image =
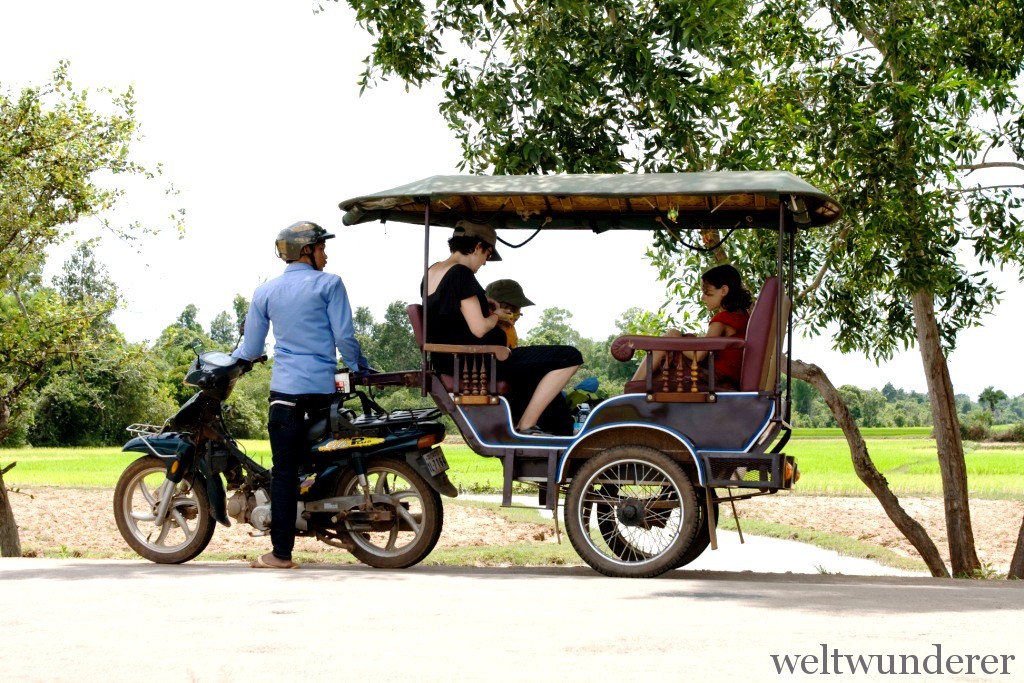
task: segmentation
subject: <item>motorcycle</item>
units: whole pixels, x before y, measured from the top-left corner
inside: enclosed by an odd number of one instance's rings
[[[196,557],[208,546],[218,523],[229,527],[233,521],[254,527],[253,536],[269,534],[271,514],[294,515],[297,536],[312,536],[326,544],[347,550],[366,565],[384,568],[404,568],[418,563],[432,551],[440,535],[443,522],[442,494],[454,498],[458,492],[447,477],[448,464],[439,444],[445,436],[437,408],[385,411],[366,392],[349,390],[348,375],[339,374],[339,390],[324,415],[306,415],[308,451],[295,483],[300,493],[296,511],[272,511],[269,499],[271,472],[249,456],[228,431],[221,403],[228,398],[237,380],[252,369],[253,363],[222,352],[198,352],[184,382],[200,389],[162,426],[134,424],[127,429],[136,435],[125,444],[122,451],[143,453],[121,474],[114,492],[114,514],[118,529],[129,546],[142,557],[157,563],[184,563]],[[346,407],[346,402],[358,400],[361,413]]]

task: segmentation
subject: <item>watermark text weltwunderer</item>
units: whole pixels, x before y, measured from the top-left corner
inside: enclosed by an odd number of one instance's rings
[[[820,650],[811,653],[775,654],[770,656],[778,675],[795,674],[846,675],[851,674],[880,675],[920,675],[924,674],[953,675],[1010,675],[1014,654],[988,654],[944,653],[941,644],[933,644],[930,652],[903,654],[854,654],[843,652],[838,648],[831,648],[825,643],[820,643]]]

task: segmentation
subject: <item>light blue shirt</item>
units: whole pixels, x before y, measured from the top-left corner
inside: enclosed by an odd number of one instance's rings
[[[321,272],[304,263],[290,263],[280,276],[263,284],[255,290],[246,318],[243,343],[232,355],[251,360],[263,354],[266,338],[272,323],[275,340],[271,390],[287,394],[330,394],[335,392],[336,349],[340,351],[346,366],[355,371],[366,370],[369,365],[354,334],[352,311],[344,284],[338,275]]]

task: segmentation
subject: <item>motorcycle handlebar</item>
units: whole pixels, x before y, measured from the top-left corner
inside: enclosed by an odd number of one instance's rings
[[[250,360],[244,359],[238,359],[240,363],[246,372],[251,371],[254,365],[258,363],[265,363],[268,359],[267,355],[262,355],[258,357]]]

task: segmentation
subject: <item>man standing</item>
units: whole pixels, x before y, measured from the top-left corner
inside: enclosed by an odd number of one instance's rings
[[[354,334],[351,308],[345,287],[339,276],[322,272],[326,264],[325,241],[335,236],[314,223],[302,220],[282,230],[276,238],[276,254],[288,264],[283,274],[256,288],[246,317],[243,344],[233,355],[250,360],[262,355],[267,334],[272,324],[275,340],[268,426],[273,459],[271,490],[271,538],[273,550],[251,563],[254,568],[296,568],[291,558],[295,538],[297,502],[297,470],[305,448],[304,417],[328,409],[334,394],[338,349],[346,365],[357,374],[368,372],[369,365]]]

